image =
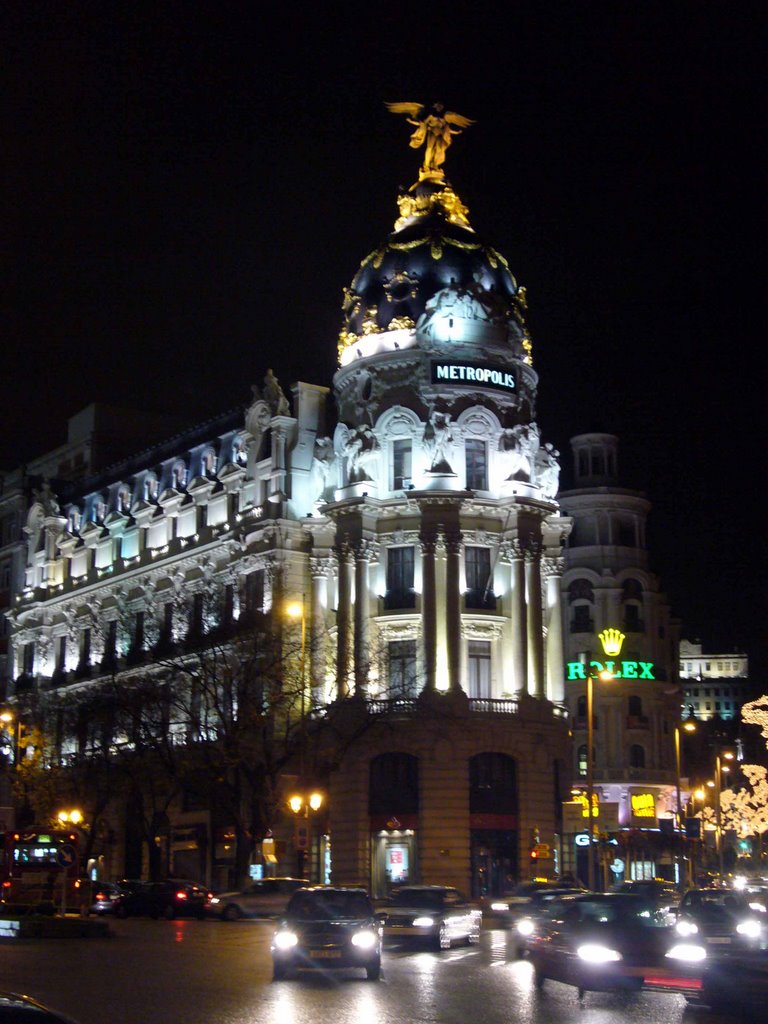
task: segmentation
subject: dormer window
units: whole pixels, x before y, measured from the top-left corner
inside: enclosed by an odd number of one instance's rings
[[[159,485],[158,480],[154,473],[147,475],[144,482],[144,492],[145,500],[149,502],[153,502],[157,500],[159,491]]]
[[[173,466],[172,475],[172,486],[177,490],[182,490],[185,488],[187,480],[187,472],[185,464],[181,461],[179,461]]]
[[[107,506],[105,501],[99,499],[94,506],[94,518],[97,523],[103,523],[104,520],[107,513]]]
[[[72,535],[79,531],[81,520],[81,515],[79,509],[75,507],[71,507],[68,511],[68,530]]]
[[[202,467],[204,475],[211,477],[215,476],[217,465],[217,458],[213,449],[207,449],[203,455],[202,460]]]
[[[129,513],[131,505],[131,490],[126,486],[120,488],[117,498],[117,509],[120,513],[127,514]]]

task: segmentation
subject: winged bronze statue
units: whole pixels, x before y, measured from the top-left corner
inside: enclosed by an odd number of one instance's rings
[[[461,130],[475,123],[473,120],[451,111],[446,111],[443,104],[436,103],[429,107],[419,103],[396,102],[386,104],[388,111],[397,114],[405,114],[408,122],[417,127],[410,137],[410,147],[415,148],[425,145],[424,162],[421,171],[422,177],[428,176],[443,177],[442,167],[447,149],[451,144],[453,135],[461,134]]]

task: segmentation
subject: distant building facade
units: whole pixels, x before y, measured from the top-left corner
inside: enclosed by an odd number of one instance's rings
[[[573,523],[564,554],[566,567],[562,579],[566,669],[566,699],[573,727],[572,776],[577,787],[586,785],[587,766],[586,664],[595,676],[604,668],[614,674],[610,682],[594,681],[594,784],[600,805],[604,807],[601,830],[608,833],[624,829],[656,829],[664,819],[670,821],[676,809],[676,769],[674,731],[680,717],[681,692],[679,687],[677,650],[679,629],[657,578],[649,568],[646,526],[651,504],[642,493],[620,486],[617,436],[598,432],[579,435],[571,439],[574,487],[559,492],[560,509]],[[614,858],[614,880],[656,872],[660,868],[647,853],[634,865],[624,857]],[[606,653],[600,635],[613,628],[623,636],[618,654]]]
[[[683,688],[684,714],[693,716],[704,721],[714,718],[725,720],[737,718],[742,704],[752,699],[749,678],[749,660],[747,654],[739,652],[705,654],[701,643],[681,639],[680,646],[679,670]]]

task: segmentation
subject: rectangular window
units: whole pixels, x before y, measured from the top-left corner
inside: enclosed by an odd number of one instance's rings
[[[78,668],[81,669],[87,668],[90,664],[91,654],[91,628],[86,628],[81,631],[80,637],[79,658]]]
[[[487,447],[485,441],[476,439],[468,439],[465,443],[466,488],[470,490],[487,490],[488,486],[487,469]]]
[[[415,697],[417,693],[416,682],[416,640],[392,641],[388,646],[389,676],[389,696],[394,699]]]
[[[203,603],[204,595],[201,593],[195,593],[192,598],[192,603],[190,611],[189,632],[191,637],[201,637],[203,630]]]
[[[56,671],[60,673],[66,671],[66,662],[67,640],[66,636],[61,636],[58,640],[56,652]]]
[[[387,591],[385,597],[385,607],[389,609],[406,609],[415,607],[414,574],[414,547],[410,546],[389,548],[387,552]]]
[[[465,554],[466,583],[467,587],[465,605],[469,609],[496,609],[496,600],[492,590],[491,563],[491,549],[486,547],[466,546]]]
[[[468,641],[468,694],[469,698],[489,699],[491,695],[491,643],[487,641],[472,641]]]
[[[31,676],[34,672],[35,650],[35,643],[26,643],[23,648],[23,674]]]
[[[412,485],[412,442],[408,440],[395,440],[392,447],[393,465],[393,490],[409,489]]]

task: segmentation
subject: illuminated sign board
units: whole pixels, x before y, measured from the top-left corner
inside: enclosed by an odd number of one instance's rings
[[[655,797],[653,793],[643,792],[636,792],[631,794],[631,802],[632,816],[635,818],[656,818],[656,810]]]
[[[619,662],[608,660],[601,662],[592,660],[587,663],[579,661],[567,663],[567,680],[586,680],[588,668],[590,676],[597,677],[604,672],[608,672],[613,679],[644,679],[655,680],[654,669],[654,663],[636,660],[623,660]],[[612,659],[620,654],[625,635],[615,628],[604,629],[598,636],[606,656]]]
[[[470,361],[433,361],[431,365],[432,383],[469,384],[506,391],[515,391],[517,386],[514,373],[487,363]]]

